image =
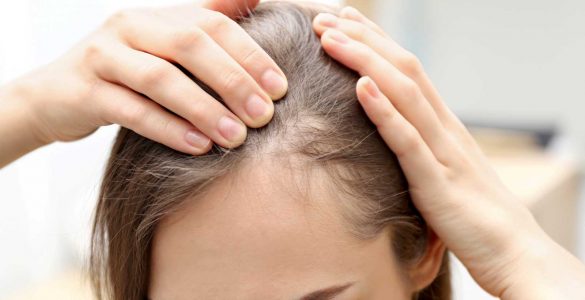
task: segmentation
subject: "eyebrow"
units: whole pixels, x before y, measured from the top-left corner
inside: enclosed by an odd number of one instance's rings
[[[334,297],[340,294],[346,290],[353,285],[353,282],[342,285],[339,285],[330,287],[312,292],[299,299],[301,300],[330,300]]]

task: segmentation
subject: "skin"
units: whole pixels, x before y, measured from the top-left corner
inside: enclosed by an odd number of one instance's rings
[[[429,284],[437,275],[444,251],[441,242],[436,239],[431,242],[426,255],[414,266],[404,267],[396,260],[391,249],[390,235],[385,230],[373,240],[360,240],[350,234],[349,228],[341,216],[335,195],[327,191],[327,174],[322,170],[311,175],[311,187],[290,184],[290,180],[298,180],[300,173],[288,170],[273,157],[247,163],[245,167],[215,182],[204,195],[189,200],[177,213],[165,219],[155,232],[152,249],[149,298],[153,300],[176,299],[218,299],[332,299],[325,297],[302,298],[316,291],[351,284],[333,299],[387,299],[409,300],[413,292]],[[299,186],[308,191],[308,197],[295,191]]]
[[[206,152],[212,141],[223,146],[236,146],[245,139],[245,130],[232,130],[234,139],[224,139],[218,129],[219,120],[223,116],[239,117],[248,126],[259,126],[269,120],[271,113],[255,123],[242,114],[245,101],[252,94],[262,94],[258,84],[266,70],[276,67],[261,51],[253,51],[255,45],[247,35],[219,14],[209,11],[214,8],[232,17],[255,6],[256,1],[216,0],[200,6],[188,6],[154,11],[136,10],[118,14],[61,59],[0,88],[0,167],[35,149],[58,140],[69,141],[84,137],[103,125],[117,123],[177,150],[194,154]],[[338,17],[322,14],[315,19],[314,27],[327,54],[363,75],[356,88],[360,103],[389,146],[397,155],[408,180],[414,203],[441,240],[464,264],[481,287],[502,299],[581,299],[585,293],[585,265],[549,238],[534,220],[529,211],[503,186],[470,134],[444,103],[416,57],[398,45],[376,25],[353,8],[343,8]],[[209,84],[227,99],[229,110],[203,94],[165,61],[183,62],[190,71],[205,70],[202,53],[220,54],[211,61],[224,63],[209,69]],[[204,146],[193,146],[187,132],[206,134],[211,141]],[[319,277],[319,285],[340,284],[347,278]],[[278,284],[273,291],[284,297],[297,297],[286,286]],[[285,92],[281,85],[280,92],[266,92],[276,99]],[[175,112],[180,118],[163,112],[161,105]],[[416,273],[407,276],[414,283],[418,282]],[[303,280],[302,276],[290,279],[291,284]],[[224,78],[224,83],[212,82],[214,78]],[[217,236],[216,245],[225,242]],[[423,279],[432,272],[421,272]],[[278,233],[271,232],[270,237],[278,238]],[[233,51],[242,47],[250,51]],[[150,96],[153,102],[139,94]],[[251,54],[238,57],[238,53]]]
[[[274,110],[272,99],[279,99],[286,93],[287,83],[284,74],[273,61],[232,18],[254,7],[258,1],[213,0],[199,5],[192,4],[158,9],[134,9],[122,11],[112,16],[100,27],[59,59],[12,82],[2,88],[0,114],[7,117],[0,121],[0,134],[4,139],[0,149],[0,167],[37,148],[56,141],[73,141],[89,135],[99,127],[115,123],[179,151],[196,155],[207,152],[214,142],[220,146],[233,147],[240,145],[246,137],[246,127],[261,127],[271,119]],[[226,102],[226,106],[212,98],[169,61],[176,62],[218,92]],[[165,111],[164,107],[177,115]]]
[[[314,19],[314,29],[320,36],[325,51],[334,58],[363,75],[357,85],[356,90],[360,103],[388,145],[396,154],[408,180],[413,201],[425,219],[449,249],[462,261],[478,284],[488,292],[503,299],[581,299],[585,292],[585,266],[579,260],[553,241],[538,225],[529,211],[502,183],[465,127],[448,108],[430,81],[418,59],[396,43],[375,24],[352,7],[342,9],[339,17],[329,14],[321,14]]]

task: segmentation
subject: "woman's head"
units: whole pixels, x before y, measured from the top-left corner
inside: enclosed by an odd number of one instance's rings
[[[264,128],[249,129],[246,143],[237,149],[214,148],[210,153],[196,157],[179,153],[124,129],[118,135],[104,179],[96,213],[92,250],[91,271],[96,288],[105,298],[162,300],[167,299],[330,299],[338,292],[336,299],[408,299],[416,294],[421,299],[448,299],[450,291],[446,261],[441,244],[430,232],[410,201],[407,184],[395,158],[360,107],[355,94],[357,75],[325,55],[311,27],[311,21],[317,11],[288,3],[262,3],[251,16],[240,21],[241,25],[259,43],[284,71],[289,81],[289,91],[284,99],[275,103],[274,119]]]

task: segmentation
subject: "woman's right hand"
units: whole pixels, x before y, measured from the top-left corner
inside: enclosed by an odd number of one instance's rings
[[[320,36],[325,51],[334,58],[363,75],[357,86],[357,95],[362,106],[388,145],[397,156],[409,183],[410,192],[414,203],[430,226],[451,251],[462,261],[476,281],[488,292],[504,299],[583,299],[585,295],[585,267],[581,262],[551,240],[538,225],[529,211],[503,184],[466,128],[446,106],[416,58],[393,41],[376,25],[353,8],[344,8],[338,17],[328,14],[319,14],[314,21],[314,28]]]
[[[207,152],[214,143],[227,148],[239,146],[246,137],[246,127],[261,127],[271,119],[274,110],[272,99],[280,99],[287,91],[286,77],[277,65],[232,18],[251,10],[259,2],[247,0],[212,0],[203,5],[186,5],[166,8],[125,10],[109,18],[104,25],[59,59],[9,84],[15,105],[24,105],[28,108],[14,111],[25,111],[39,144],[47,144],[56,141],[71,141],[87,136],[100,126],[115,123],[128,128],[146,137],[185,153],[200,154]],[[226,106],[209,95],[175,65],[179,65],[209,86],[221,96]]]

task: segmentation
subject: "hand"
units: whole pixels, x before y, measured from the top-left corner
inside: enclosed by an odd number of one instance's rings
[[[235,0],[207,1],[204,6],[188,5],[166,8],[129,10],[120,12],[109,18],[105,24],[60,59],[14,82],[11,90],[16,90],[20,100],[30,107],[33,129],[37,138],[45,144],[55,141],[72,141],[88,135],[100,126],[115,123],[128,128],[146,137],[185,153],[200,154],[207,152],[214,142],[224,147],[237,147],[246,138],[246,126],[261,127],[271,119],[274,109],[272,99],[279,99],[286,93],[287,85],[285,76],[275,63],[231,17],[237,17],[240,12],[248,12],[258,1]],[[171,62],[178,64],[209,86],[221,96],[227,107],[209,95]]]
[[[528,210],[502,183],[465,127],[447,107],[425,73],[418,59],[389,38],[380,28],[353,8],[344,8],[337,17],[331,14],[319,14],[314,21],[314,29],[321,37],[323,47],[329,55],[362,75],[356,88],[359,101],[385,141],[397,156],[409,183],[410,192],[414,203],[430,226],[447,246],[463,263],[477,282],[488,292],[504,299],[569,299],[564,296],[584,295],[585,272],[582,264],[548,237],[537,224]]]

